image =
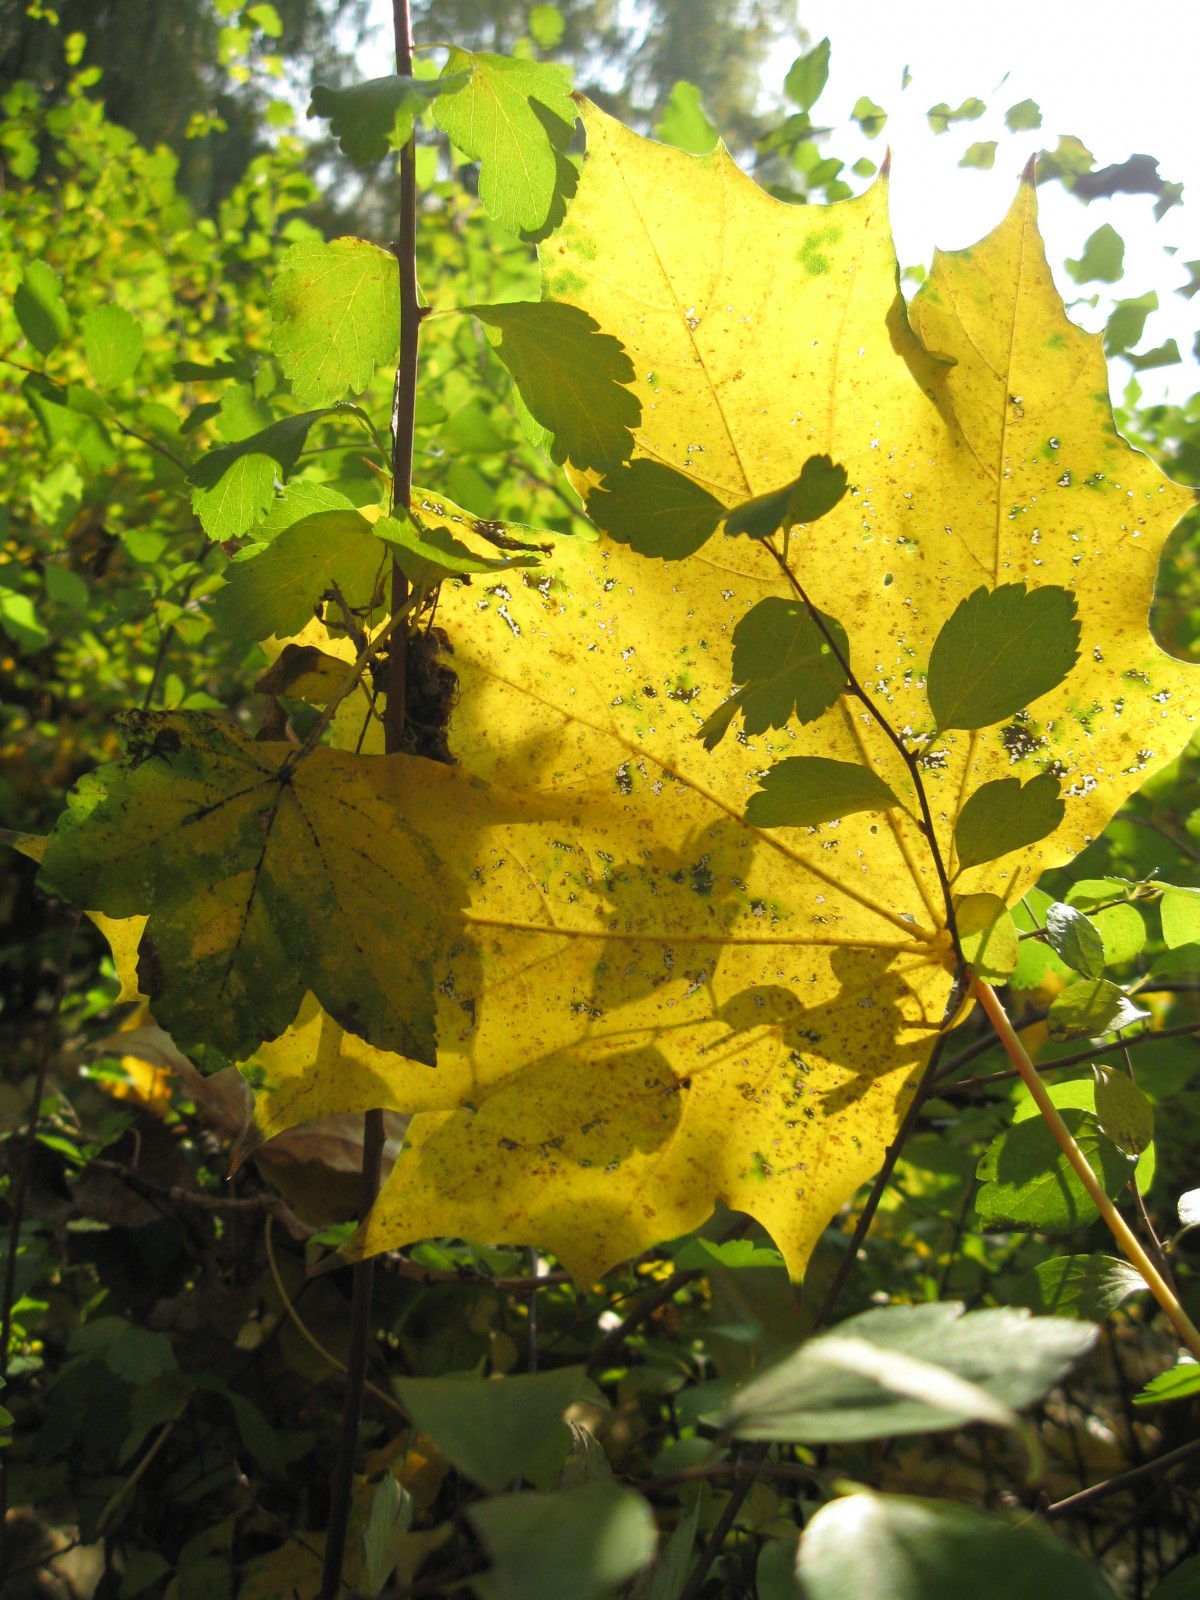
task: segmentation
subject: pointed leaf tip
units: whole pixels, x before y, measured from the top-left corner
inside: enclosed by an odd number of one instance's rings
[[[1036,169],[1037,161],[1036,154],[1031,154],[1022,170],[1020,181],[1024,184],[1036,185]]]
[[[890,171],[892,163],[893,152],[889,144],[886,150],[878,172],[878,180],[882,182],[888,182],[890,179]]]

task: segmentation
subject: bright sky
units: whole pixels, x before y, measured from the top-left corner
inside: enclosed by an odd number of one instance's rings
[[[1146,372],[1139,377],[1146,400],[1183,399],[1200,390],[1200,368],[1192,351],[1200,316],[1200,294],[1190,301],[1175,292],[1190,276],[1182,262],[1200,259],[1200,116],[1195,95],[1200,51],[1200,4],[1195,0],[931,0],[800,0],[801,20],[814,43],[827,35],[833,44],[829,85],[813,113],[816,121],[837,129],[828,146],[849,165],[863,153],[878,163],[887,144],[893,149],[892,216],[900,264],[929,263],[935,245],[952,250],[973,243],[998,222],[1011,202],[1021,168],[1034,150],[1055,148],[1060,134],[1079,137],[1102,167],[1141,152],[1157,158],[1164,179],[1185,184],[1185,202],[1155,223],[1151,196],[1120,196],[1083,205],[1053,183],[1041,189],[1041,221],[1051,263],[1067,303],[1100,294],[1098,306],[1076,305],[1071,314],[1087,328],[1101,329],[1113,301],[1157,291],[1160,310],[1150,316],[1140,348],[1147,350],[1175,337],[1183,364]],[[1125,239],[1125,276],[1115,284],[1075,285],[1059,263],[1081,256],[1087,237],[1106,221]],[[939,101],[955,107],[972,95],[988,106],[985,116],[934,136],[924,113]],[[848,119],[854,102],[865,93],[890,113],[883,135],[868,143]],[[365,74],[389,71],[390,5],[376,0],[378,49],[361,62]],[[1040,130],[1011,135],[1002,121],[1007,108],[1027,98],[1038,102],[1044,119]],[[957,164],[970,143],[999,140],[994,170],[960,169]],[[783,44],[766,67],[764,89],[778,94],[796,47]],[[1131,370],[1119,359],[1112,364],[1113,394],[1119,397]],[[901,75],[907,64],[913,81],[901,92]]]

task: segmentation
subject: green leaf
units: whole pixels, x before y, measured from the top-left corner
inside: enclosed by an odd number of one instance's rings
[[[454,94],[469,82],[468,72],[435,81],[392,74],[339,89],[314,84],[307,115],[330,120],[330,132],[337,138],[341,149],[352,161],[368,166],[383,160],[389,149],[399,151],[412,136],[415,117],[441,94]]]
[[[359,1584],[366,1596],[378,1595],[395,1570],[397,1558],[397,1542],[411,1526],[413,1514],[413,1497],[399,1485],[390,1471],[385,1471],[371,1498],[371,1507],[366,1527],[363,1531],[363,1576]]]
[[[1110,357],[1125,354],[1143,338],[1146,321],[1150,313],[1158,309],[1158,298],[1155,291],[1151,290],[1139,297],[1118,301],[1107,321],[1105,333],[1105,354]]]
[[[1094,1343],[1096,1331],[1062,1319],[1030,1317],[1025,1311],[1002,1308],[963,1313],[962,1304],[945,1302],[880,1308],[860,1314],[811,1339],[736,1390],[723,1413],[722,1426],[741,1437],[809,1443],[843,1442],[952,1428],[970,1420],[996,1420],[997,1407],[1009,1412],[1040,1400]]]
[[[225,720],[206,714],[129,712],[122,719],[127,760],[100,768],[77,783],[48,842],[40,881],[75,904],[117,918],[149,914],[139,949],[138,979],[158,1021],[186,1054],[205,1048],[240,1061],[291,1025],[309,989],[342,1027],[384,1049],[432,1064],[435,1054],[432,974],[442,941],[440,910],[448,891],[424,842],[380,791],[387,761],[319,747],[297,763],[294,745],[256,742]]]
[[[564,18],[556,6],[550,4],[534,5],[529,14],[528,24],[530,35],[541,49],[553,49],[562,38],[565,26]]]
[[[681,80],[674,84],[655,131],[661,141],[696,155],[705,155],[715,148],[719,137],[718,131],[705,112],[700,91],[694,84]]]
[[[1147,351],[1139,353],[1125,352],[1125,357],[1135,372],[1142,372],[1180,364],[1182,360],[1177,341],[1172,337],[1159,346]]]
[[[562,1446],[560,1460],[564,1460],[570,1448],[570,1435],[562,1414],[576,1399],[602,1403],[602,1396],[580,1366],[490,1380],[451,1377],[425,1378],[402,1377],[392,1380],[396,1395],[417,1426],[432,1438],[449,1462],[492,1495],[517,1479],[558,1440]]]
[[[280,494],[275,496],[264,518],[252,528],[256,548],[271,541],[287,528],[318,512],[339,510],[352,511],[356,509],[352,501],[344,494],[325,485],[302,477],[289,482]]]
[[[1146,926],[1140,911],[1132,904],[1117,904],[1092,913],[1091,921],[1102,937],[1105,965],[1123,965],[1134,959],[1143,949],[1146,939]]]
[[[796,525],[814,522],[829,512],[841,501],[847,490],[847,477],[844,467],[834,464],[829,456],[810,456],[796,480],[778,489],[745,502],[731,510],[726,517],[726,533],[731,536],[746,534],[754,538],[767,538],[781,528],[785,531]]]
[[[130,313],[118,305],[108,304],[89,312],[81,321],[87,362],[93,378],[101,390],[107,392],[117,387],[132,375],[140,361],[143,349],[143,334],[140,326]]]
[[[1134,1397],[1134,1403],[1139,1405],[1177,1401],[1190,1398],[1200,1392],[1200,1364],[1193,1361],[1184,1361],[1174,1368],[1160,1374],[1153,1379]]]
[[[277,535],[270,544],[247,559],[233,562],[226,571],[227,583],[212,601],[212,616],[218,628],[236,642],[288,636],[299,632],[313,616],[318,601],[336,585],[351,609],[369,606],[386,563],[372,524],[356,510],[328,510],[305,516]]]
[[[471,81],[458,91],[443,93],[434,106],[434,120],[462,152],[480,163],[479,195],[490,214],[513,233],[538,233],[552,220],[555,209],[574,189],[575,171],[565,154],[572,140],[577,114],[571,95],[569,74],[560,66],[486,53],[472,54],[454,47],[449,50],[441,83],[469,72]]]
[[[1060,902],[1055,902],[1049,906],[1045,914],[1045,926],[1050,945],[1065,963],[1075,971],[1090,979],[1099,979],[1103,976],[1105,956],[1102,936],[1083,912]]]
[[[490,1573],[471,1576],[471,1586],[483,1600],[550,1600],[551,1596],[569,1593],[572,1600],[605,1600],[653,1557],[656,1541],[654,1518],[644,1497],[609,1480],[598,1480],[555,1494],[509,1494],[469,1505],[467,1514],[493,1561]]]
[[[23,334],[42,356],[48,356],[56,347],[68,330],[70,318],[61,295],[61,279],[45,262],[38,260],[27,264],[13,298],[13,310]]]
[[[1139,886],[1131,880],[1115,876],[1095,879],[1082,879],[1073,884],[1065,897],[1066,903],[1089,912],[1109,903],[1122,900]]]
[[[796,58],[789,70],[784,82],[784,91],[788,98],[804,112],[810,111],[822,94],[828,79],[831,49],[830,39],[826,37],[806,54]]]
[[[1042,126],[1042,116],[1038,104],[1031,99],[1025,99],[1009,108],[1005,115],[1005,124],[1011,132],[1034,130]]]
[[[875,139],[883,129],[887,120],[887,112],[867,95],[861,95],[851,110],[851,119],[858,123],[864,136],[869,139]]]
[[[447,576],[500,571],[513,567],[536,567],[541,559],[537,554],[479,555],[453,536],[447,527],[436,523],[422,527],[411,515],[405,516],[402,511],[397,516],[379,519],[373,526],[374,535],[385,543],[414,587],[430,589]],[[532,528],[521,531],[532,533]]]
[[[1022,582],[989,590],[982,586],[958,605],[935,639],[928,668],[927,693],[939,732],[954,728],[973,730],[990,726],[1021,710],[1062,682],[1077,661],[1080,632],[1074,596],[1061,586],[1045,586],[1028,592]]]
[[[846,685],[846,675],[824,635],[803,603],[781,597],[769,597],[755,604],[733,629],[733,681],[744,686],[711,715],[698,732],[708,750],[715,746],[738,710],[742,711],[744,731],[752,735],[785,726],[794,714],[804,724],[812,722],[834,705]],[[839,622],[822,614],[823,620],[844,660],[849,659],[849,641]]]
[[[1131,1295],[1147,1290],[1147,1285],[1139,1272],[1123,1259],[1101,1254],[1078,1254],[1051,1258],[1040,1263],[1015,1286],[1011,1296],[1015,1304],[1028,1306],[1035,1312],[1064,1317],[1077,1317],[1090,1322],[1102,1322]]]
[[[1015,1600],[1117,1600],[1097,1565],[1024,1513],[1015,1525],[950,1502],[859,1492],[822,1506],[807,1525],[799,1547],[797,1600],[848,1600],[852,1597],[878,1596],[896,1600]]]
[[[675,1270],[693,1269],[707,1271],[715,1267],[733,1270],[752,1268],[782,1268],[784,1264],[782,1256],[775,1248],[765,1247],[747,1239],[736,1239],[721,1243],[697,1236],[687,1241],[674,1255]]]
[[[641,458],[605,475],[600,488],[590,494],[587,511],[596,525],[613,538],[645,556],[680,561],[700,549],[715,532],[727,508],[693,479],[661,462]]]
[[[900,803],[891,789],[873,770],[860,765],[819,757],[789,757],[773,766],[760,781],[760,788],[749,800],[745,814],[747,822],[756,827],[815,826],[860,811],[886,810]]]
[[[377,366],[388,365],[396,359],[399,337],[399,281],[395,255],[365,241],[347,237],[327,242],[305,241],[292,245],[284,255],[271,292],[272,346],[300,404],[323,407],[343,397],[347,391],[360,392],[370,384]]]
[[[1087,238],[1081,258],[1065,260],[1065,265],[1073,280],[1080,284],[1091,281],[1116,282],[1123,274],[1124,241],[1110,224],[1105,223]]]
[[[986,104],[976,97],[968,97],[954,110],[947,103],[941,102],[929,109],[927,117],[934,134],[944,133],[952,123],[977,120],[986,110]]]
[[[979,141],[971,143],[957,165],[962,168],[973,168],[983,170],[991,170],[994,165],[997,146],[997,141]]]
[[[955,917],[963,955],[974,974],[988,982],[1005,982],[1017,965],[1020,949],[1017,929],[1002,899],[990,892],[965,896],[955,903]]]
[[[1095,1093],[1096,1115],[1105,1134],[1121,1149],[1132,1156],[1139,1156],[1151,1143],[1154,1137],[1155,1123],[1153,1107],[1144,1093],[1128,1075],[1118,1069],[1098,1064],[1092,1068],[1096,1078]]]
[[[641,403],[627,385],[634,381],[634,365],[618,339],[600,332],[594,319],[574,306],[553,302],[522,302],[464,307],[484,325],[491,344],[510,373],[531,416],[550,434],[549,451],[556,462],[605,473],[629,458],[633,448],[632,430],[641,418]]]
[[[1086,1037],[1094,1040],[1147,1019],[1151,1014],[1133,1003],[1120,987],[1107,979],[1076,981],[1054,998],[1047,1018],[1050,1036],[1057,1040]]]
[[[322,408],[283,418],[255,434],[207,453],[193,464],[187,480],[193,487],[192,505],[206,533],[213,540],[226,540],[246,532],[273,502],[276,477],[286,478],[291,472],[314,423],[329,412]]]
[[[976,1196],[976,1213],[984,1229],[1067,1233],[1094,1220],[1099,1212],[1040,1115],[1020,1121],[994,1139],[981,1160],[977,1172],[982,1185]],[[1107,1139],[1093,1113],[1077,1109],[1064,1109],[1061,1116],[1110,1199],[1122,1191],[1137,1162]]]
[[[1165,1579],[1154,1588],[1149,1600],[1196,1600],[1200,1593],[1200,1557],[1194,1556],[1183,1561],[1170,1572]]]
[[[1200,943],[1200,893],[1170,888],[1161,897],[1160,910],[1163,938],[1168,949]]]
[[[1017,778],[996,779],[983,784],[969,796],[960,813],[955,828],[955,843],[960,871],[976,866],[1032,844],[1052,833],[1065,815],[1065,804],[1059,797],[1059,781],[1051,772],[1036,775],[1023,786]]]
[[[691,1565],[690,1557],[695,1540],[702,1500],[698,1495],[692,1505],[690,1513],[681,1519],[670,1538],[659,1550],[648,1573],[635,1587],[636,1600],[679,1600]],[[759,1586],[759,1600],[768,1600]]]
[[[755,1568],[755,1600],[803,1600],[803,1593],[796,1570],[798,1554],[798,1542],[794,1533],[789,1537],[766,1539],[760,1546]]]

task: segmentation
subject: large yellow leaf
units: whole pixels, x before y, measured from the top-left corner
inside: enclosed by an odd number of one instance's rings
[[[763,544],[718,534],[684,563],[646,559],[615,543],[561,549],[556,565],[507,584],[444,593],[438,620],[451,634],[463,693],[452,731],[458,770],[398,758],[380,765],[391,798],[444,861],[457,938],[439,985],[437,1069],[325,1038],[353,1082],[358,1064],[415,1116],[409,1146],[355,1247],[366,1253],[434,1233],[533,1242],[554,1250],[579,1278],[702,1221],[717,1198],[762,1220],[798,1275],[829,1216],[878,1165],[941,1022],[952,982],[945,905],[906,764],[860,703],[845,698],[813,723],[702,748],[696,730],[730,691],[730,633],[756,601],[788,590]],[[728,507],[790,481],[816,452],[845,464],[852,491],[831,515],[792,536],[792,562],[814,603],[847,629],[853,665],[882,712],[912,742],[933,725],[922,682],[935,636],[957,604],[983,584],[1064,585],[1078,596],[1082,657],[1066,681],[1004,727],[943,735],[923,767],[940,849],[953,873],[952,830],[965,798],[989,778],[1060,774],[1066,814],[1053,836],[962,872],[954,889],[1012,899],[1097,834],[1121,802],[1192,735],[1195,669],[1165,657],[1148,635],[1147,616],[1160,544],[1190,499],[1114,433],[1100,343],[1067,322],[1039,244],[1029,183],[998,230],[974,250],[940,257],[908,323],[886,219],[886,185],[831,208],[783,206],[739,173],[722,150],[700,159],[643,140],[587,107],[588,160],[563,226],[541,246],[547,295],[579,307],[631,353],[642,412],[633,459],[668,465]],[[762,771],[785,754],[868,763],[902,800],[899,808],[808,828],[750,829],[742,813]],[[261,1084],[276,1105],[310,1056],[299,1032],[278,1042]],[[603,523],[625,481],[568,469]],[[318,1115],[338,1108],[337,1074],[327,1071]]]

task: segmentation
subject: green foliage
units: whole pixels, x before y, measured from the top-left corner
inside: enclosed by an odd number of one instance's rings
[[[763,778],[758,791],[749,800],[746,810],[747,820],[757,827],[810,827],[861,811],[883,810],[901,803],[886,782],[868,767],[819,757],[789,757],[773,766]]]
[[[1079,627],[1075,619],[1075,600],[1066,590],[1050,585],[1030,591],[1021,582],[992,589],[980,588],[960,603],[937,637],[930,658],[926,688],[936,725],[941,733],[953,728],[978,729],[992,725],[1021,710],[1062,682],[1078,658]]]

